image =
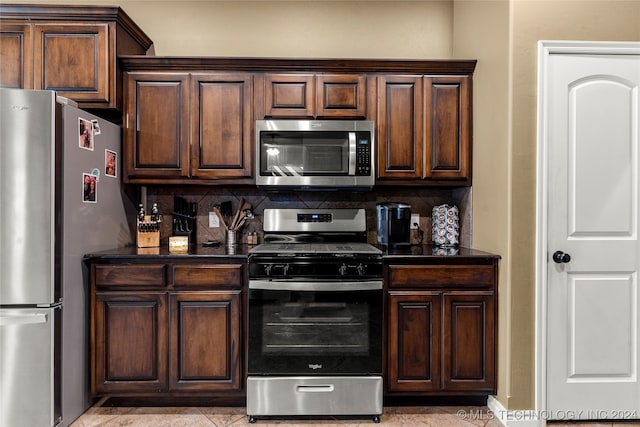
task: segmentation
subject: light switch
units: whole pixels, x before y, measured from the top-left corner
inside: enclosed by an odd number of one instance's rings
[[[209,212],[209,228],[216,228],[220,227],[220,223],[219,218],[215,213],[216,212]]]

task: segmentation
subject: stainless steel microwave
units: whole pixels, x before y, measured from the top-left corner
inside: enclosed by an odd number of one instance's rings
[[[257,120],[256,125],[256,184],[261,187],[280,188],[321,189],[370,189],[375,183],[375,162],[374,125],[373,121],[351,120]]]

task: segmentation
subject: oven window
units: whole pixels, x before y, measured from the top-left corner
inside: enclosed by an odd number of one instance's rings
[[[349,169],[349,145],[348,132],[273,132],[265,131],[260,133],[260,175],[265,176],[297,176],[348,175]]]
[[[323,292],[258,290],[251,289],[249,298],[249,374],[312,374],[379,373],[381,369],[382,337],[382,290]]]
[[[361,304],[351,304],[340,302],[284,302],[264,306],[264,322],[262,340],[262,353],[267,354],[285,354],[289,355],[308,354],[310,350],[320,354],[367,354],[369,347],[369,327],[368,322],[369,314],[368,306]]]

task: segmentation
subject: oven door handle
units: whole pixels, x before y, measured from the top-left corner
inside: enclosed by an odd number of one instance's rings
[[[373,290],[381,290],[383,287],[383,283],[381,280],[369,281],[328,281],[324,282],[308,281],[285,281],[263,280],[249,280],[249,289],[266,290],[279,290],[302,291],[350,291]]]

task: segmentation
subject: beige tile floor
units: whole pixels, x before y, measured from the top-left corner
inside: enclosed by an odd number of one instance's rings
[[[354,419],[344,419],[334,418],[309,420],[305,419],[258,419],[255,424],[249,424],[244,407],[140,407],[136,408],[126,407],[104,407],[94,406],[73,423],[71,427],[114,427],[118,426],[139,427],[201,427],[246,426],[265,427],[276,426],[280,427],[293,426],[319,425],[325,427],[353,427],[367,426],[372,427],[377,425],[405,427],[416,426],[438,426],[501,427],[500,422],[492,417],[487,411],[486,407],[388,407],[384,409],[380,424],[375,424],[370,418]]]
[[[254,424],[249,423],[243,407],[102,407],[99,402],[73,423],[70,427],[207,427],[240,426],[273,427],[320,425],[324,427],[358,427],[367,426],[372,427],[377,425],[403,427],[423,426],[428,427],[500,427],[503,425],[483,406],[429,406],[385,407],[379,424],[374,424],[371,419],[327,419],[305,420],[283,419],[260,419]],[[548,423],[554,427],[623,427],[640,426],[640,422],[627,422],[557,423]]]

